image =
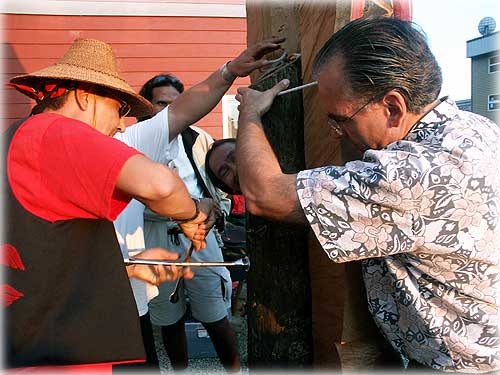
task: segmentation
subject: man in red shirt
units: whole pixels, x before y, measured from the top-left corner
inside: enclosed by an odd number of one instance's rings
[[[109,370],[112,363],[142,361],[144,354],[135,304],[127,277],[135,277],[156,285],[183,275],[176,267],[130,265],[125,269],[112,222],[132,198],[138,199],[155,212],[177,221],[197,250],[204,247],[204,236],[213,223],[210,200],[195,201],[191,199],[182,181],[177,174],[161,164],[153,162],[137,151],[112,137],[116,132],[125,130],[123,116],[142,116],[151,113],[151,104],[138,95],[119,75],[114,54],[109,44],[91,39],[78,39],[56,64],[29,74],[12,78],[11,83],[15,88],[35,99],[37,103],[30,117],[11,126],[4,134],[5,145],[3,157],[4,198],[6,206],[4,247],[3,246],[6,281],[4,288],[6,358],[8,367],[87,365],[99,364]],[[178,256],[163,249],[148,249],[136,257],[141,258],[173,260]],[[188,269],[183,276],[193,277]]]

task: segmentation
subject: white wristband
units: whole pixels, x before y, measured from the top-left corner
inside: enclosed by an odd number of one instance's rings
[[[224,80],[230,83],[232,83],[238,76],[235,75],[229,71],[228,67],[227,67],[230,61],[228,62],[226,62],[220,69],[221,75]]]

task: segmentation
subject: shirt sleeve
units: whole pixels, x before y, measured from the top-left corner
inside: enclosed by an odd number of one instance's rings
[[[112,138],[102,134],[82,122],[58,116],[39,133],[36,122],[18,130],[23,132],[19,138],[15,137],[9,153],[9,164],[12,172],[9,176],[14,193],[22,205],[30,212],[49,221],[65,220],[75,218],[104,218],[112,221],[127,205],[130,197],[115,189],[117,178],[125,162],[139,152]]]
[[[113,137],[143,153],[149,158],[154,161],[166,164],[177,155],[172,155],[171,150],[177,150],[177,142],[169,143],[168,107],[161,111],[150,119],[139,122],[126,128],[125,133],[118,133]],[[127,207],[118,217],[114,222],[115,227],[124,258],[128,259],[128,253],[141,251],[145,249],[143,232],[144,228],[144,214],[145,206],[141,203],[133,199]]]
[[[419,209],[425,202],[425,192],[418,180],[419,168],[414,165],[412,169],[400,162],[403,158],[409,156],[405,153],[369,151],[363,161],[351,162],[342,167],[329,166],[300,172],[297,177],[297,192],[301,205],[313,231],[330,258],[336,262],[343,262],[413,251],[416,240],[414,225],[418,221]]]
[[[170,143],[169,138],[168,107],[158,113],[150,119],[139,122],[131,126],[127,127],[124,133],[116,133],[115,138],[138,150],[152,160],[166,165],[172,160],[177,157],[178,150],[176,142]]]

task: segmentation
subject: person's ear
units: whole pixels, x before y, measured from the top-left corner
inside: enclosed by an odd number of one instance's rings
[[[75,99],[78,106],[82,111],[86,111],[88,108],[90,104],[90,96],[91,94],[87,91],[83,89],[77,87],[74,91],[75,95]]]
[[[390,127],[399,127],[403,126],[405,117],[407,113],[407,108],[406,103],[403,96],[396,90],[392,90],[383,97],[382,102],[385,105],[388,116],[389,124]]]

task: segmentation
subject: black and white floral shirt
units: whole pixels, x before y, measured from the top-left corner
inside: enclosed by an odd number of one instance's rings
[[[478,373],[500,369],[499,317],[500,285],[500,128],[486,118],[459,110],[451,100],[445,100],[425,116],[403,140],[391,144],[381,150],[368,150],[361,161],[350,162],[341,167],[328,166],[300,172],[297,178],[297,193],[306,216],[323,248],[334,262],[343,262],[362,259],[369,308],[376,322],[406,364],[412,359],[432,368],[447,371]]]

